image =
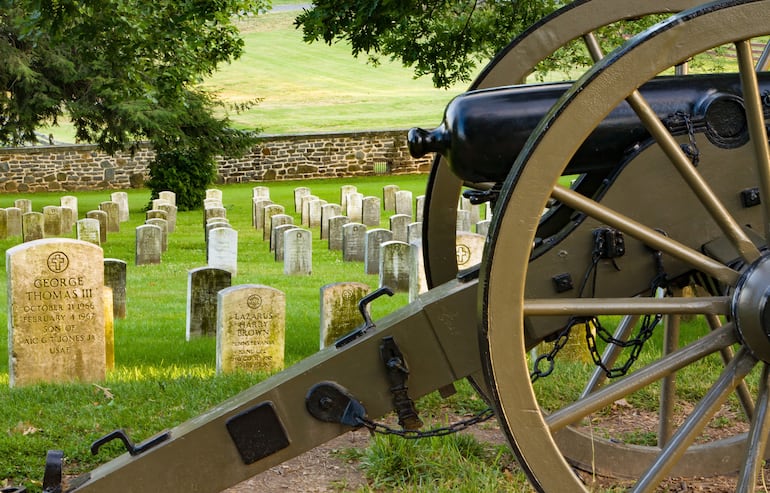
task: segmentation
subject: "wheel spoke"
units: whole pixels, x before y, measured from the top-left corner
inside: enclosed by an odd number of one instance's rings
[[[671,373],[663,378],[661,382],[661,388],[659,402],[659,420],[658,445],[662,447],[668,442],[673,433],[673,424],[674,406],[676,398],[676,373]],[[677,349],[680,332],[680,326],[681,316],[678,314],[670,314],[666,316],[665,323],[663,343],[663,355],[669,355]]]
[[[754,403],[747,385],[746,382],[741,382],[736,389],[736,393],[743,409],[746,419],[750,421],[753,417],[754,411]],[[720,350],[720,355],[723,362],[726,366],[734,357],[734,353],[732,347],[726,347]],[[716,330],[722,326],[722,323],[718,316],[709,314],[705,316],[708,323],[712,331]]]
[[[738,272],[656,231],[598,203],[580,194],[560,185],[556,185],[551,194],[553,198],[574,209],[584,213],[637,239],[652,248],[661,251],[688,263],[693,267],[729,285],[734,285],[737,281],[739,276]]]
[[[770,239],[770,186],[770,154],[761,97],[754,65],[750,40],[744,40],[736,43],[736,48],[741,78],[742,89],[750,139],[752,143],[757,166],[759,182],[760,196],[764,198],[762,202],[762,207],[765,238]]]
[[[677,314],[729,314],[731,298],[725,297],[655,298],[645,297],[617,298],[578,298],[560,299],[556,298],[534,299],[524,300],[524,316],[547,316],[566,315],[579,316],[614,315]]]
[[[630,95],[627,100],[648,130],[688,185],[738,251],[744,260],[751,262],[759,258],[760,254],[758,249],[737,223],[724,205],[717,197],[686,155],[678,143],[658,117],[656,113],[644,99],[638,89]]]
[[[730,323],[725,326],[664,357],[633,373],[623,379],[596,391],[589,396],[552,413],[546,417],[546,421],[552,433],[562,428],[578,421],[588,415],[611,404],[619,399],[656,381],[667,375],[725,347],[738,342],[736,332]]]
[[[637,483],[633,491],[636,493],[653,492],[659,483],[680,457],[685,453],[688,446],[692,444],[714,414],[734,389],[737,384],[742,381],[755,366],[757,361],[746,348],[742,348],[734,360],[729,364],[709,391],[678,430],[653,464]]]
[[[765,451],[770,430],[770,414],[767,409],[770,404],[770,372],[768,364],[764,364],[760,384],[755,418],[752,423],[747,442],[747,450],[746,459],[739,475],[736,491],[743,492],[753,492],[755,488],[757,473],[760,469],[765,456]]]

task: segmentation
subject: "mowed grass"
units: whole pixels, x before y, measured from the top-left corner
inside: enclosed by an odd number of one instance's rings
[[[215,340],[207,337],[185,342],[187,271],[205,265],[202,211],[180,212],[176,231],[170,236],[168,249],[159,265],[134,266],[135,227],[142,223],[149,194],[145,189],[128,192],[132,218],[103,245],[104,256],[127,261],[127,318],[115,320],[116,368],[108,373],[106,380],[96,384],[68,383],[9,388],[7,333],[7,291],[0,290],[0,457],[0,485],[24,483],[34,491],[42,477],[46,450],[60,448],[66,452],[66,474],[79,474],[120,453],[119,447],[110,446],[96,458],[88,450],[91,442],[116,428],[123,428],[138,442],[196,415],[266,377],[262,374],[215,375]],[[228,220],[239,233],[239,267],[232,284],[265,284],[287,293],[286,366],[291,365],[319,350],[320,287],[333,282],[358,281],[377,288],[378,276],[365,274],[363,263],[342,261],[340,252],[330,252],[314,230],[313,274],[309,276],[284,276],[282,263],[275,263],[261,232],[251,227],[251,184],[222,187]],[[365,195],[381,195],[382,186],[393,183],[418,195],[424,192],[425,175],[303,182],[316,196],[338,203],[341,184],[354,184]],[[293,209],[293,189],[299,182],[269,184],[272,199],[300,221]],[[46,205],[58,205],[61,194],[0,195],[0,207],[10,207],[16,198],[31,198],[37,211]],[[375,320],[407,303],[407,294],[378,299],[371,308]],[[81,217],[109,198],[109,192],[76,193]],[[19,239],[0,241],[3,250],[17,244]],[[0,277],[5,280],[5,256],[1,256]],[[383,227],[389,214],[383,213]]]
[[[237,128],[261,130],[263,134],[315,133],[372,130],[407,129],[414,126],[435,127],[440,123],[446,104],[456,95],[467,89],[467,83],[448,89],[434,88],[429,77],[415,79],[413,70],[386,58],[378,66],[368,63],[366,55],[354,59],[347,44],[338,42],[330,46],[322,42],[307,44],[302,39],[302,32],[293,26],[297,11],[263,13],[238,22],[246,46],[242,57],[229,64],[222,65],[216,73],[203,81],[203,87],[217,94],[227,107],[226,113]],[[57,141],[74,143],[74,129],[64,118],[59,126],[42,129],[45,135],[52,133]],[[234,110],[232,105],[259,102],[240,112]]]

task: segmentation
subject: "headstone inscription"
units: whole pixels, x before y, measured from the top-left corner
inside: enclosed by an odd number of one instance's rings
[[[146,224],[158,226],[161,230],[161,253],[166,252],[168,248],[168,224],[167,220],[157,217],[159,218],[150,218],[145,221]]]
[[[44,238],[44,215],[39,212],[29,212],[22,215],[22,230],[23,242],[27,242]]]
[[[77,239],[98,245],[101,245],[100,234],[100,226],[98,220],[90,218],[85,218],[77,221]]]
[[[14,207],[10,207],[6,209],[7,217],[7,233],[9,237],[17,237],[22,236],[22,213],[20,208]]]
[[[395,210],[396,214],[406,214],[413,218],[413,208],[412,199],[413,195],[411,191],[405,190],[400,190],[396,192],[396,206]]]
[[[351,222],[362,223],[363,219],[363,194],[355,192],[347,195],[347,202],[346,215],[351,218]]]
[[[159,209],[150,209],[145,212],[145,220],[157,218],[162,218],[160,219],[168,220],[168,216],[167,212]]]
[[[289,275],[308,275],[312,274],[312,233],[308,230],[296,228],[284,232],[284,274]]]
[[[415,222],[423,222],[426,198],[425,195],[418,195],[415,200],[415,207],[416,211],[415,216]]]
[[[470,212],[466,210],[457,210],[456,225],[456,232],[471,232]]]
[[[386,212],[395,212],[395,207],[396,193],[401,189],[396,185],[387,185],[383,187],[383,207]]]
[[[130,217],[129,213],[129,209],[128,194],[125,192],[112,192],[110,197],[112,201],[118,204],[119,218],[119,222],[124,222],[128,221]]]
[[[379,227],[380,223],[381,213],[380,209],[381,203],[380,199],[378,197],[369,196],[362,198],[362,223],[369,227]]]
[[[472,233],[462,233],[458,232],[456,238],[456,251],[457,265],[459,270],[464,270],[472,267],[480,263],[482,259],[486,237],[484,236]]]
[[[0,208],[0,239],[8,239],[8,215],[6,209]]]
[[[270,199],[270,191],[268,187],[264,186],[255,186],[252,190],[252,198],[255,199],[261,198],[266,199]]]
[[[209,233],[208,252],[208,258],[207,262],[209,267],[227,270],[233,276],[237,275],[238,257],[238,231],[227,227],[213,228]]]
[[[320,235],[320,239],[328,239],[329,235],[329,219],[335,216],[341,215],[341,206],[337,204],[333,204],[327,203],[322,206],[321,218]]]
[[[424,261],[421,238],[410,242],[410,261],[409,284],[409,293],[408,298],[410,303],[414,301],[421,294],[428,290],[426,276],[424,266]]]
[[[356,282],[341,282],[325,285],[320,290],[321,304],[320,323],[320,348],[322,349],[333,344],[337,340],[361,325],[363,321],[362,316],[358,308],[358,302],[369,293],[370,288],[367,284]]]
[[[114,324],[113,301],[112,290],[106,286],[102,286],[103,296],[104,329],[105,339],[105,364],[107,370],[113,370],[115,365],[114,334]]]
[[[311,193],[310,189],[306,187],[298,187],[294,189],[294,207],[295,213],[302,213],[302,201],[303,197],[310,195]]]
[[[231,274],[226,270],[208,267],[202,267],[188,271],[187,305],[186,316],[186,340],[200,336],[215,336],[216,330],[218,292],[231,286]]]
[[[389,217],[390,229],[393,234],[393,240],[395,241],[408,242],[408,227],[412,222],[410,216],[402,214],[397,214]]]
[[[264,207],[263,214],[263,240],[269,241],[272,228],[272,216],[280,214],[285,214],[285,208],[281,205],[275,204],[271,204]]]
[[[127,263],[123,260],[111,258],[104,258],[104,285],[110,288],[112,292],[113,317],[117,319],[125,319],[126,315],[127,301],[127,293],[126,289],[127,281]]]
[[[107,213],[107,231],[108,233],[120,231],[120,219],[119,206],[116,202],[110,201],[106,201],[99,204],[99,209]]]
[[[270,243],[269,247],[271,252],[275,250],[275,246],[276,228],[283,225],[293,225],[294,221],[294,217],[286,214],[276,214],[271,217],[271,222]]]
[[[29,242],[14,247],[6,251],[9,300],[8,306],[9,348],[9,379],[11,387],[43,382],[58,382],[76,380],[90,382],[103,380],[105,376],[105,352],[102,249],[93,244],[72,239],[52,238]]]
[[[343,234],[343,243],[342,247],[343,255],[343,261],[358,261],[363,262],[365,259],[365,240],[366,228],[363,224],[350,222],[342,226]]]
[[[166,200],[169,203],[175,206],[176,206],[176,196],[175,192],[171,191],[160,191],[158,197],[158,198]]]
[[[217,189],[207,189],[205,192],[205,199],[213,199],[218,200],[221,202],[223,198],[223,194],[221,190]]]
[[[311,228],[320,228],[321,224],[322,214],[322,210],[323,206],[327,204],[327,201],[320,199],[310,200],[307,204],[308,212],[308,226]]]
[[[48,238],[53,237],[60,237],[62,234],[61,206],[44,206],[43,209],[44,224],[43,222],[44,232],[44,237]]]
[[[77,197],[73,196],[61,196],[60,199],[60,207],[68,209],[72,211],[72,215],[70,219],[71,222],[68,224],[63,224],[63,228],[65,231],[69,231],[78,219],[78,201]]]
[[[340,187],[340,202],[343,212],[347,212],[348,200],[348,196],[353,193],[357,193],[357,187],[353,185],[344,185]]]
[[[135,234],[135,265],[142,265],[157,264],[161,263],[162,239],[162,231],[159,226],[147,224],[136,227]]]
[[[274,203],[268,199],[257,198],[253,199],[252,218],[253,225],[255,229],[260,230],[264,228],[264,211],[265,207]]]
[[[334,216],[329,219],[328,248],[330,250],[343,250],[343,226],[349,223],[350,219],[346,216],[339,215],[341,216]]]
[[[409,292],[410,252],[410,248],[408,244],[396,241],[390,241],[382,244],[381,247],[379,273],[379,287],[389,286],[394,292]]]
[[[32,212],[32,201],[29,199],[16,199],[14,202],[15,207],[19,208],[22,212],[22,215],[26,213]]]
[[[381,228],[377,228],[366,231],[366,237],[364,251],[364,256],[365,274],[378,274],[380,265],[380,246],[385,242],[393,240],[393,235],[391,231]]]
[[[286,306],[285,294],[277,289],[261,285],[247,284],[222,289],[218,294],[216,342],[216,373],[229,373],[237,370],[272,373],[283,369],[284,361]]]
[[[310,210],[309,205],[311,201],[320,200],[319,197],[312,195],[306,195],[301,198],[301,225],[309,228],[310,220]]]
[[[491,222],[491,220],[484,220],[479,222],[477,222],[475,227],[476,229],[476,233],[483,236],[487,236],[489,234],[489,230]]]
[[[71,234],[73,227],[76,223],[72,209],[65,207],[60,207],[61,215],[61,226],[62,236],[67,236]]]
[[[422,240],[422,232],[423,222],[415,222],[407,225],[407,243],[412,243],[413,241]]]
[[[166,213],[166,218],[168,222],[168,232],[172,234],[175,230],[178,209],[175,205],[168,203],[164,204],[159,204],[158,209]]]
[[[274,256],[276,262],[283,262],[285,253],[285,244],[284,246],[285,237],[284,232],[289,230],[299,228],[293,224],[285,224],[273,228]]]
[[[107,239],[107,227],[108,215],[106,211],[100,210],[93,210],[86,213],[86,218],[96,219],[99,223],[100,227],[100,243],[102,244],[106,243]]]

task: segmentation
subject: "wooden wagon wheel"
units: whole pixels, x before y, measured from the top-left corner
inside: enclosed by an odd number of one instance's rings
[[[760,197],[770,197],[770,162],[764,113],[768,96],[759,91],[749,39],[770,33],[770,1],[731,1],[714,2],[679,14],[637,37],[599,62],[572,87],[539,125],[507,177],[495,213],[481,273],[479,301],[485,368],[497,414],[510,443],[534,486],[540,491],[586,491],[570,462],[582,461],[559,445],[559,432],[582,422],[593,432],[587,457],[607,444],[617,452],[617,461],[638,478],[632,491],[652,492],[667,475],[685,473],[691,462],[714,465],[737,455],[737,491],[753,491],[758,468],[762,465],[770,422],[767,418],[770,350],[770,289],[770,262],[766,248],[770,202],[764,201],[758,210],[741,204],[738,197],[747,184],[758,187]],[[633,372],[597,390],[556,399],[539,390],[542,378],[533,384],[528,359],[529,348],[554,332],[539,327],[553,320],[612,315],[643,316],[653,313],[670,315],[701,314],[709,321],[709,330],[677,350],[641,361]],[[708,297],[658,299],[649,295],[638,275],[618,276],[628,282],[599,282],[591,298],[571,291],[557,296],[541,296],[542,276],[558,257],[572,254],[564,245],[544,247],[536,241],[543,210],[551,199],[583,216],[568,236],[573,239],[585,234],[588,242],[597,226],[608,226],[625,235],[628,255],[641,255],[659,251],[673,278],[700,278],[717,287]],[[638,88],[674,65],[725,43],[734,43],[740,70],[736,76],[743,95],[741,103],[748,140],[716,145],[701,134],[694,137],[701,154],[697,164],[683,150],[687,140],[673,135],[650,109]],[[710,375],[698,366],[735,346],[738,350],[701,395],[689,396],[693,406],[669,437],[659,437],[660,445],[619,447],[607,430],[593,429],[594,416],[670,377],[695,368],[701,381]],[[557,183],[578,147],[611,111],[627,100],[654,140],[626,165],[600,197],[587,197]],[[739,397],[747,423],[747,433],[700,443],[704,429],[736,389],[748,383],[757,398]],[[658,420],[669,423],[675,419],[673,396],[663,398]],[[561,381],[572,384],[579,372]],[[734,116],[725,118],[728,125],[737,121]]]
[[[573,40],[581,38],[596,57],[600,56],[591,33],[599,28],[621,20],[663,13],[675,13],[703,2],[695,0],[577,0],[548,16],[517,37],[490,62],[470,87],[471,90],[503,86],[520,83],[533,71],[536,65]],[[449,168],[445,160],[439,156],[434,161],[427,186],[423,227],[424,262],[428,287],[433,288],[456,277],[458,271],[455,248],[455,233],[458,202],[464,183]]]

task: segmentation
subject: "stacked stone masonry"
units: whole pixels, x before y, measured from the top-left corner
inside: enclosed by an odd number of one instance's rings
[[[380,173],[397,174],[423,173],[429,171],[432,161],[432,156],[414,160],[409,154],[404,130],[326,134],[264,136],[251,153],[240,158],[220,159],[218,165],[218,183],[232,183],[343,177],[372,175]],[[70,191],[141,188],[148,177],[148,165],[155,155],[149,146],[141,146],[133,153],[121,153],[111,156],[90,145],[38,146],[22,148],[0,148],[0,192],[19,192]]]

